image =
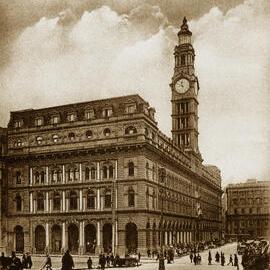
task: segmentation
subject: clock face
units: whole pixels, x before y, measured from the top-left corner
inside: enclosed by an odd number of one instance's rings
[[[187,79],[181,78],[183,79],[178,80],[175,85],[175,90],[179,93],[185,93],[189,88],[189,81]]]

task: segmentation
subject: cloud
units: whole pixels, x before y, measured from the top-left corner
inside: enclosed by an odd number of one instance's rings
[[[91,11],[86,11],[79,17],[67,8],[55,18],[41,18],[38,22],[24,30],[14,44],[10,64],[0,75],[1,91],[1,103],[5,105],[0,108],[1,125],[6,125],[9,111],[28,108],[36,108],[136,93],[140,94],[156,109],[160,128],[169,136],[171,127],[170,118],[171,110],[169,85],[173,72],[173,50],[177,40],[177,29],[169,23],[167,18],[159,7],[143,3],[126,14],[119,14],[106,5]],[[270,149],[268,138],[270,134],[268,125],[270,114],[268,106],[269,102],[269,19],[266,12],[269,7],[268,1],[257,1],[249,0],[224,14],[218,7],[212,8],[208,13],[196,20],[190,22],[190,27],[193,32],[196,55],[196,69],[200,82],[200,129],[199,144],[206,162],[218,165],[221,169],[225,180],[231,180],[236,177],[244,179],[248,177],[257,177],[262,179],[270,176],[270,172],[268,168],[269,154],[266,149]]]

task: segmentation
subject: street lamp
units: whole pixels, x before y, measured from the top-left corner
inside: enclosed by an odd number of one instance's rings
[[[165,192],[163,185],[164,185],[166,176],[166,172],[165,168],[159,168],[159,180],[160,184],[159,189],[159,195],[161,202],[161,207],[160,222],[161,226],[160,233],[160,240],[161,252],[159,256],[159,270],[165,270],[164,255],[163,244],[164,246],[163,239],[163,199]]]

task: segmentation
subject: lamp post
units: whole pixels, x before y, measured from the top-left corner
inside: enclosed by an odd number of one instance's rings
[[[160,168],[159,171],[159,180],[160,184],[159,189],[159,196],[161,201],[161,205],[160,222],[161,226],[160,233],[160,240],[161,252],[159,256],[159,270],[165,270],[164,255],[163,244],[164,246],[163,239],[163,199],[165,191],[164,191],[163,187],[165,180],[166,176],[166,172],[165,168]]]

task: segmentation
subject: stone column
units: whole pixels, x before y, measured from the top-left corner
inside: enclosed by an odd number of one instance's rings
[[[49,183],[49,168],[50,167],[46,166],[46,174],[45,175],[46,179],[45,179],[47,186]]]
[[[84,245],[85,247],[84,240],[84,221],[80,221],[79,226],[79,254],[83,254],[84,252]]]
[[[33,194],[31,191],[30,194],[29,201],[30,199],[29,203],[30,213],[33,213]]]
[[[97,162],[97,169],[96,173],[97,171],[97,176],[96,177],[99,182],[100,178],[100,164],[101,163]]]
[[[50,223],[46,222],[45,227],[45,237],[46,241],[45,239],[46,247],[47,248],[45,248],[48,253],[49,251],[49,224]]]
[[[65,201],[66,202],[65,192],[63,189],[62,194],[62,212],[65,212],[66,208],[65,205],[66,205]]]
[[[82,211],[83,209],[83,203],[82,190],[79,190],[79,210]]]
[[[83,179],[82,176],[82,165],[80,162],[79,167],[79,180],[81,183]]]
[[[46,201],[45,207],[45,211],[48,212],[49,212],[49,194],[47,190],[46,194],[45,203]]]
[[[96,209],[99,210],[100,210],[101,206],[100,208],[100,190],[101,189],[97,188],[97,202]]]
[[[66,225],[64,221],[62,224],[62,251],[65,251],[66,247]]]
[[[62,182],[65,183],[65,165],[63,165],[62,168]]]
[[[101,240],[100,225],[100,221],[97,221],[97,249],[98,255],[100,253],[101,249]]]

